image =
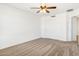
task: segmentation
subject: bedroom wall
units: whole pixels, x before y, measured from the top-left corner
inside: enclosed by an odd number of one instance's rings
[[[26,12],[22,10],[9,6],[5,4],[0,4],[0,49],[15,45],[21,43],[29,41],[33,39],[39,38],[40,36],[40,21],[39,18],[40,20],[39,16],[37,16],[33,14],[29,13],[31,12],[26,11]]]
[[[73,41],[72,36],[73,38],[72,31],[72,18],[75,16],[79,17],[79,9],[77,9],[71,12],[66,12],[59,14],[55,15],[57,16],[53,18],[49,16],[45,16],[41,18],[42,27],[40,28],[42,28],[41,31],[41,36],[45,38],[47,37],[48,38],[56,39],[64,41]]]
[[[55,16],[57,17],[45,16],[41,18],[42,23],[42,27],[40,28],[42,28],[41,33],[42,37],[45,38],[50,38],[64,41],[68,41],[66,40],[67,36],[66,38],[67,32],[67,30],[66,25],[67,27],[66,20],[66,13],[62,13],[57,15]]]

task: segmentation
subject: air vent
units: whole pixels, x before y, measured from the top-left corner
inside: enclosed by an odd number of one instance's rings
[[[52,16],[50,17],[57,17],[54,15]]]
[[[75,9],[68,9],[67,12],[70,12],[74,10]]]

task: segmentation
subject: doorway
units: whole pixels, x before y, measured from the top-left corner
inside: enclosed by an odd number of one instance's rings
[[[79,17],[75,16],[73,17],[72,18],[71,26],[72,24],[71,29],[72,41],[77,41],[79,45]]]

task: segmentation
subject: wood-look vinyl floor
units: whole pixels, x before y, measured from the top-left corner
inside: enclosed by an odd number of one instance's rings
[[[55,40],[46,38],[40,38],[35,40],[34,40],[24,43],[14,46],[10,47],[0,50],[0,56],[79,56],[79,47],[76,42],[67,42]]]

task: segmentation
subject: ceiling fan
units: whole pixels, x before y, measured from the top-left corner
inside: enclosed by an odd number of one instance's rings
[[[37,12],[37,13],[41,12],[45,13],[49,13],[51,12],[47,9],[56,9],[56,6],[46,7],[48,6],[44,3],[40,3],[42,4],[38,7],[33,7],[30,9],[39,9]]]

